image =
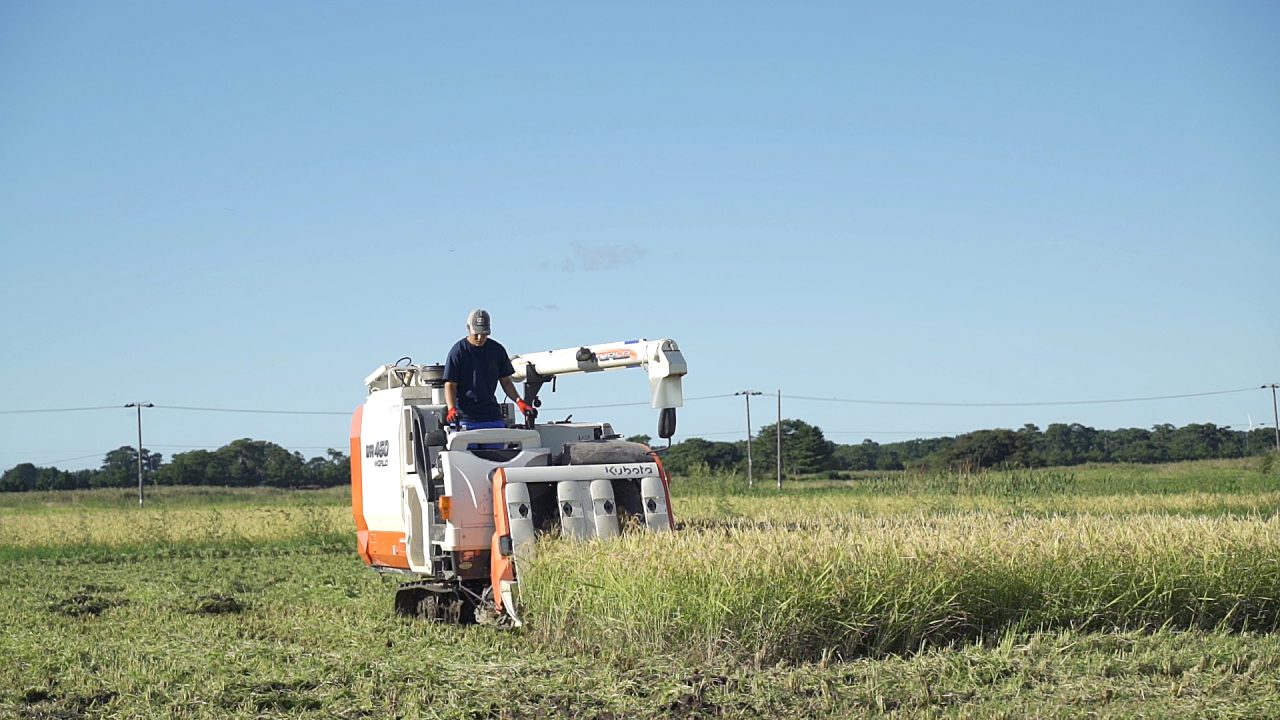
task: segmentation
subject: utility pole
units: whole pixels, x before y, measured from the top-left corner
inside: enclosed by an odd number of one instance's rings
[[[1277,410],[1277,389],[1280,385],[1275,383],[1260,385],[1262,389],[1270,388],[1273,396],[1273,420],[1275,423],[1275,431],[1276,449],[1280,452],[1280,410]]]
[[[136,408],[137,414],[138,443],[137,460],[138,492],[139,508],[143,507],[144,503],[143,476],[143,453],[142,434],[141,409],[145,407],[150,408],[155,406],[151,403],[132,402],[125,405],[124,407],[129,407]]]
[[[750,413],[750,397],[754,395],[762,395],[762,392],[756,391],[744,390],[733,394],[736,396],[744,396],[746,401],[747,441],[748,479],[748,488],[752,487],[753,481],[752,454],[751,451],[752,435]]]
[[[778,388],[777,393],[776,453],[777,488],[780,492],[782,488],[782,431],[781,392]]]

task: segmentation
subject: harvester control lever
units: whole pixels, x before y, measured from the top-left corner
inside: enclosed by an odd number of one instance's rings
[[[537,414],[536,408],[528,402],[522,399],[517,399],[516,402],[517,406],[525,416],[531,419],[536,418]],[[538,402],[535,398],[534,404],[538,404]]]

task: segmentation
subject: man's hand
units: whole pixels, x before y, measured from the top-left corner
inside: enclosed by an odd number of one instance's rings
[[[527,416],[532,414],[534,412],[534,408],[528,403],[522,399],[517,399],[516,404],[522,413]]]
[[[458,418],[458,410],[456,406],[448,409],[446,416],[446,423],[452,424],[456,422]]]

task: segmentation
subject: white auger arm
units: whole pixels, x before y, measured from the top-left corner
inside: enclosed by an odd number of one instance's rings
[[[511,358],[515,372],[511,379],[525,382],[524,400],[536,406],[537,394],[544,383],[560,375],[594,372],[642,366],[647,370],[651,389],[651,407],[662,410],[659,425],[659,436],[668,439],[675,433],[675,409],[683,405],[682,378],[687,372],[687,365],[676,342],[670,339],[646,340],[633,340],[517,355]]]

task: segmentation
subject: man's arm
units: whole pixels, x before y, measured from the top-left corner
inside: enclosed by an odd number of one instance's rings
[[[461,356],[458,344],[455,344],[446,355],[443,373],[446,405],[446,422],[453,422],[457,415],[457,398],[458,380],[463,376],[459,367]]]
[[[515,385],[510,376],[506,376],[501,378],[500,379],[500,384],[508,398],[514,402],[519,402],[521,398]],[[446,383],[446,389],[448,386]]]
[[[531,405],[527,403],[520,397],[514,384],[510,376],[505,376],[500,378],[500,382],[508,398],[515,402],[520,411],[528,418],[532,419],[536,419],[536,411]]]

